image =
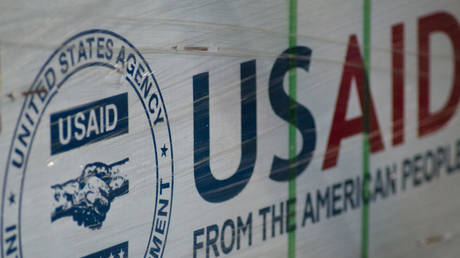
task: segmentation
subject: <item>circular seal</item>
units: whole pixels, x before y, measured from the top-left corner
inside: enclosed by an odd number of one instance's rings
[[[47,60],[36,77],[23,104],[10,146],[4,179],[1,216],[2,257],[162,257],[165,249],[171,215],[173,191],[173,149],[167,113],[159,87],[152,71],[140,52],[122,36],[107,30],[88,30],[80,33],[65,41]]]

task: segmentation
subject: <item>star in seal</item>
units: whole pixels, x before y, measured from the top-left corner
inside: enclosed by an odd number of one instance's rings
[[[15,203],[15,194],[11,193],[10,194],[9,199],[8,197],[9,203],[10,205]]]
[[[166,157],[166,153],[168,149],[165,144],[164,144],[162,148],[161,149],[161,153],[162,151],[161,155],[162,157]]]

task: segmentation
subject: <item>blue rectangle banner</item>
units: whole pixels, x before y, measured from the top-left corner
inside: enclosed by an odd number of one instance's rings
[[[53,155],[74,149],[84,145],[112,138],[123,134],[128,133],[128,100],[127,93],[123,93],[118,95],[106,98],[59,112],[51,114],[50,120],[51,142],[51,155]]]

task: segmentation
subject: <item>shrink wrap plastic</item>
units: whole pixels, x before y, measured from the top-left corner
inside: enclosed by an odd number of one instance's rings
[[[128,1],[6,1],[0,2],[0,125],[1,257],[377,257],[458,257],[460,236],[460,5],[458,0],[397,0],[371,1],[371,13],[363,12],[363,1],[320,0],[276,1],[270,0]],[[363,19],[369,14],[370,43],[364,42],[366,28]],[[368,195],[363,193],[363,184],[369,187]],[[370,167],[365,175],[367,154]]]

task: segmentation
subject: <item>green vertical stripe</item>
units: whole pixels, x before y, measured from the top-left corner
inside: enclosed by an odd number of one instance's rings
[[[289,168],[289,200],[295,200],[287,206],[289,207],[288,214],[288,222],[289,228],[294,228],[296,221],[296,205],[295,201],[296,197],[296,159],[295,161],[296,153],[296,127],[294,126],[297,122],[297,116],[295,107],[296,93],[296,84],[297,80],[296,75],[296,69],[289,69],[289,94],[290,98],[289,115],[290,122],[289,127],[289,158],[291,161]],[[293,47],[297,45],[297,0],[289,0],[289,47]],[[296,254],[296,232],[295,229],[288,232],[288,258],[295,258]]]
[[[361,234],[361,258],[368,258],[369,246],[369,181],[368,179],[370,175],[369,168],[370,170],[370,144],[369,140],[370,124],[370,82],[369,78],[370,70],[370,41],[371,27],[370,29],[371,21],[371,0],[363,0],[363,42],[364,80],[364,85],[363,117],[363,190],[363,204],[362,211]]]

